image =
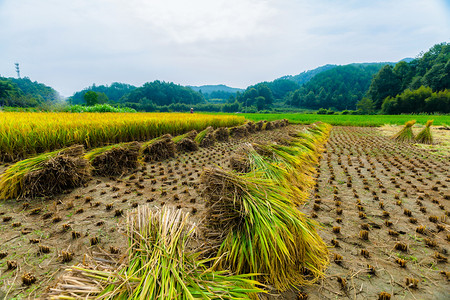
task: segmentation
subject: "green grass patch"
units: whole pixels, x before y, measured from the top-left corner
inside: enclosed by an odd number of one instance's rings
[[[418,124],[422,124],[425,125],[428,120],[433,119],[434,121],[434,125],[450,125],[450,115],[328,115],[306,114],[293,113],[291,114],[269,114],[248,113],[242,114],[247,119],[256,122],[262,120],[272,121],[287,118],[291,123],[302,124],[309,124],[320,121],[336,126],[354,126],[375,127],[387,124],[397,125],[401,125],[412,119],[416,120]]]

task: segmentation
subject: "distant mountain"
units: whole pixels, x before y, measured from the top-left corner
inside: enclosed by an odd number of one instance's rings
[[[357,63],[341,66],[336,66],[332,68],[315,75],[312,79],[303,85],[291,95],[290,99],[286,99],[287,104],[298,107],[314,109],[325,108],[333,108],[339,110],[356,108],[356,104],[366,93],[369,88],[373,76],[383,67],[392,63]]]
[[[211,103],[222,103],[233,97],[235,97],[237,92],[243,92],[245,89],[233,88],[225,85],[222,84],[218,85],[214,85],[192,86],[186,86],[196,92],[200,92],[207,101]]]
[[[336,67],[337,65],[328,64],[323,66],[316,68],[312,70],[305,71],[297,75],[287,75],[279,78],[277,79],[282,79],[289,80],[295,82],[300,85],[302,85],[306,83],[311,80],[314,76],[320,73],[331,69]]]
[[[413,58],[405,58],[401,60],[400,59],[400,63],[402,61],[409,63],[415,59]]]
[[[228,86],[221,84],[219,85],[212,85],[192,86],[187,86],[195,91],[200,92],[200,90],[203,94],[207,93],[209,94],[213,92],[221,91],[231,93],[235,93],[239,91],[240,92],[244,91],[244,89],[228,87]]]
[[[297,75],[288,75],[281,77],[275,80],[283,79],[292,81],[300,85],[302,85],[308,82],[315,76],[321,73],[329,70],[339,66],[334,64],[328,64],[311,70],[305,71]],[[388,64],[393,66],[397,63],[393,62],[377,62],[375,63],[353,63],[347,65],[358,67],[364,67],[381,64],[384,65]],[[400,61],[409,62],[413,60],[412,58],[405,58]]]

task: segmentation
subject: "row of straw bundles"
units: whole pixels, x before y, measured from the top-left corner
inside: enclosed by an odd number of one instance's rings
[[[142,144],[137,142],[123,143],[93,149],[85,155],[83,145],[74,146],[61,150],[42,154],[16,163],[6,170],[0,177],[0,199],[6,199],[20,197],[34,197],[56,194],[82,185],[90,179],[92,173],[99,176],[120,176],[139,168],[141,158],[146,161],[159,161],[175,156],[175,145],[177,145],[179,151],[194,151],[198,149],[197,144],[192,140],[196,134],[195,130],[181,136],[179,142],[175,144],[171,136],[165,135]]]
[[[217,240],[218,255],[224,258],[218,263],[218,268],[229,270],[238,274],[256,273],[261,274],[258,278],[283,291],[300,284],[312,283],[320,277],[328,263],[328,253],[326,245],[316,231],[316,224],[297,209],[300,193],[304,199],[308,188],[312,185],[312,178],[306,181],[304,177],[311,177],[311,168],[320,153],[320,147],[328,135],[331,126],[324,124],[318,124],[304,134],[313,140],[317,139],[320,143],[298,137],[292,140],[292,146],[281,148],[273,146],[264,149],[267,155],[263,157],[250,147],[248,161],[250,172],[246,173],[228,172],[221,169],[206,169],[202,175],[208,209],[207,219],[209,230],[209,237]],[[292,182],[296,184],[299,195],[293,192]],[[305,174],[300,177],[298,173]]]
[[[0,176],[0,199],[20,197],[30,197],[55,194],[71,188],[81,186],[90,176],[89,162],[93,168],[93,174],[100,176],[120,176],[134,170],[139,167],[141,158],[146,161],[159,161],[176,156],[174,152],[193,151],[198,150],[198,144],[205,146],[213,145],[215,141],[228,141],[229,131],[227,127],[221,127],[215,130],[210,126],[198,134],[195,130],[173,138],[168,134],[141,144],[137,142],[123,143],[93,149],[84,156],[87,161],[82,158],[85,149],[81,145],[40,155],[18,162]]]
[[[433,123],[433,120],[428,120],[424,129],[419,132],[415,138],[412,130],[412,126],[417,122],[414,120],[405,123],[405,127],[396,134],[393,137],[394,140],[402,142],[411,142],[415,141],[419,143],[428,144],[432,144],[433,140],[430,127]]]
[[[216,271],[206,265],[214,263],[215,259],[199,260],[199,254],[188,250],[188,244],[193,235],[195,228],[189,222],[188,214],[184,214],[181,210],[172,210],[164,208],[155,212],[149,205],[139,207],[127,216],[127,223],[129,247],[126,263],[116,271],[106,270],[99,270],[94,267],[89,268],[83,265],[69,269],[70,274],[63,276],[58,284],[50,291],[50,299],[73,299],[77,298],[90,299],[228,299],[257,299],[257,293],[263,292],[259,287],[257,282],[251,279],[252,274],[246,275],[232,275],[227,271]]]

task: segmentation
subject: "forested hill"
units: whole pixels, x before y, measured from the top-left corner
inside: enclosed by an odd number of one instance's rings
[[[20,78],[12,78],[0,77],[0,106],[25,107],[34,107],[46,103],[54,103],[60,100],[61,98],[58,92],[52,88],[44,84],[35,81],[31,81],[28,77]]]
[[[287,75],[277,79],[283,79],[292,81],[298,84],[298,85],[302,85],[306,83],[312,79],[315,76],[320,73],[331,69],[336,67],[338,65],[328,64],[323,66],[316,68],[312,70],[305,71],[297,75]]]
[[[371,84],[367,94],[368,98],[372,100],[376,108],[380,109],[387,98],[396,96],[402,93],[407,89],[412,91],[418,89],[422,86],[431,88],[433,92],[443,91],[450,88],[450,43],[442,43],[435,45],[429,50],[410,62],[402,61],[396,64],[395,67],[389,66],[383,67],[375,76]]]
[[[204,102],[204,97],[200,93],[195,91],[190,88],[169,82],[169,83],[156,80],[156,81],[146,83],[141,87],[135,89],[122,97],[119,101],[121,103],[139,110],[141,109],[151,111],[156,106],[167,106],[173,104],[187,104],[185,105],[198,104]]]
[[[133,85],[122,83],[115,82],[110,85],[97,85],[93,84],[93,85],[75,93],[67,100],[72,104],[85,104],[84,96],[86,92],[91,91],[96,92],[99,96],[99,103],[106,102],[117,102],[125,95],[137,88]]]
[[[326,108],[331,108],[339,110],[350,109],[355,109],[357,101],[361,100],[366,93],[371,83],[372,78],[386,63],[365,63],[363,64],[353,64],[342,66],[337,66],[331,69],[322,72],[314,76],[310,81],[306,83],[297,90],[289,95],[286,100],[286,104],[296,107],[300,107],[313,109]]]
[[[402,61],[393,66],[385,66],[374,76],[367,94],[368,100],[372,102],[374,109],[382,109],[383,113],[391,114],[408,113],[450,113],[450,43],[444,42],[433,46],[430,50],[420,55],[415,59],[409,62]]]
[[[218,85],[213,85],[191,86],[186,86],[193,90],[202,94],[206,100],[226,100],[236,95],[237,92],[241,92],[244,91],[243,89],[230,87],[222,84]]]
[[[243,90],[244,89],[230,87],[222,84],[218,84],[220,85],[212,85],[192,86],[187,86],[195,91],[200,92],[200,90],[203,94],[207,93],[210,93],[218,91],[222,91],[231,93],[242,92]]]

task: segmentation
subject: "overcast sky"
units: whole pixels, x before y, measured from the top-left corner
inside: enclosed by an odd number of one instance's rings
[[[288,74],[294,75],[325,64],[345,64],[355,62],[373,62],[396,61],[406,57],[413,57],[437,43],[450,41],[450,0],[235,0],[42,0],[0,0],[0,76],[15,77],[14,62],[20,62],[21,75],[51,86],[66,97],[92,84],[109,84],[116,81],[138,85],[158,79],[185,85],[221,84],[243,88],[262,81],[269,81]]]

